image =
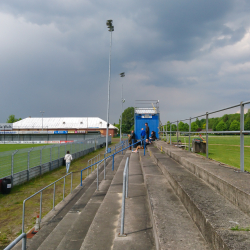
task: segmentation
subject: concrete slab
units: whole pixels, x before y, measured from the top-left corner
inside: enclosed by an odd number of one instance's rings
[[[58,245],[64,236],[72,225],[77,220],[78,216],[85,207],[92,196],[96,189],[96,181],[95,183],[96,173],[94,172],[83,181],[83,187],[78,187],[80,190],[78,194],[72,199],[66,207],[62,206],[62,212],[59,212],[52,220],[47,222],[45,225],[28,243],[27,249],[43,249],[55,249],[54,247]],[[93,197],[93,202],[100,204],[102,197],[104,194],[100,192],[99,195]],[[103,167],[104,166],[100,167],[100,172],[99,177],[101,181],[103,177]],[[110,169],[112,166],[112,162],[108,161],[107,164],[107,169]],[[107,190],[107,185],[103,183],[100,187]],[[116,162],[122,158],[119,155],[115,157]]]
[[[174,249],[178,250],[191,249],[195,249],[199,250],[206,249],[206,250],[210,249],[194,222],[192,220],[185,208],[179,199],[175,194],[173,190],[169,184],[166,178],[163,174],[159,175],[159,172],[156,172],[156,175],[151,174],[147,174],[144,170],[147,166],[151,165],[152,168],[159,168],[149,157],[145,157],[141,156],[141,162],[142,166],[149,200],[150,207],[152,212],[152,218],[154,222],[155,236],[159,244],[158,249]]]
[[[163,157],[161,153],[161,158],[157,158],[159,154],[154,155],[155,149],[152,147],[152,155],[157,159],[157,163],[168,180],[171,186],[182,202],[204,237],[213,249],[250,249],[250,235],[246,238],[244,232],[233,233],[230,229],[236,225],[246,229],[250,223],[250,218],[234,205],[199,178],[190,172],[168,156]]]
[[[125,212],[125,225],[124,230],[128,237],[117,237],[120,232],[120,223],[121,219],[119,218],[117,230],[113,248],[114,250],[127,249],[148,250],[152,250],[156,249],[153,235],[152,224],[150,219],[150,215],[149,211],[145,187],[140,164],[138,154],[131,154],[129,165],[129,181],[128,198],[126,199]]]
[[[117,193],[110,193],[108,192],[95,217],[91,225],[82,245],[80,249],[82,250],[89,249],[87,250],[108,249],[112,249],[113,243],[113,238],[114,240],[117,224],[117,222],[120,210],[121,198],[121,194]]]
[[[214,188],[235,205],[239,207],[242,211],[246,213],[250,216],[250,174],[246,173],[238,172],[239,169],[227,166],[213,160],[205,158],[193,153],[181,150],[161,141],[157,141],[153,144],[160,149],[162,148],[164,152],[194,174],[206,182]],[[151,147],[152,149],[155,147]]]

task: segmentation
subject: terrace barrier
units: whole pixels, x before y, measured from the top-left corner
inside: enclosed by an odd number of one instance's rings
[[[0,168],[0,178],[10,178],[12,186],[18,185],[27,181],[44,173],[55,169],[64,164],[64,157],[67,151],[70,151],[74,160],[92,151],[105,145],[105,137],[96,137],[96,138],[70,143],[49,145],[30,148],[12,151],[0,152],[0,159],[1,163]],[[111,137],[109,137],[109,142],[111,142]]]
[[[179,132],[187,133],[189,136],[189,146],[188,150],[191,151],[190,140],[190,135],[199,133],[202,134],[206,134],[206,158],[208,158],[209,148],[209,139],[208,135],[211,134],[239,134],[240,136],[240,171],[244,173],[244,134],[246,133],[250,133],[250,131],[248,130],[244,130],[244,107],[246,104],[250,104],[250,101],[245,101],[247,102],[242,102],[238,104],[231,106],[218,110],[210,112],[206,112],[205,114],[200,115],[181,120],[173,121],[175,122],[166,123],[166,125],[170,124],[170,131],[167,130],[167,125],[165,131],[164,126],[163,124],[160,128],[160,133],[162,133],[164,139],[164,134],[167,137],[169,133],[169,139],[170,145],[172,144],[172,140],[171,136],[173,132],[176,133],[177,137],[177,146],[179,143]],[[217,113],[223,111],[231,109],[236,107],[240,107],[240,130],[238,131],[208,131],[208,121],[209,115]],[[206,118],[206,131],[198,131],[200,132],[195,131],[191,132],[191,125],[192,119],[194,119],[205,116]],[[185,121],[189,121],[189,131],[179,131],[179,127],[178,126],[180,121],[184,122]],[[175,123],[177,124],[177,129],[176,131],[172,131],[172,124],[176,124]]]

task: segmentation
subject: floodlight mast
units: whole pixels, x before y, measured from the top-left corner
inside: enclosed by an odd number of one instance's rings
[[[110,98],[110,90],[111,74],[111,56],[112,40],[112,33],[114,30],[114,26],[112,25],[113,21],[114,20],[108,20],[107,19],[106,24],[108,28],[108,32],[109,30],[111,35],[110,38],[110,45],[109,62],[109,70],[108,87],[108,96],[107,113],[107,121],[106,138],[106,154],[108,151],[108,143],[109,127],[109,114]]]
[[[120,143],[122,140],[122,120],[123,108],[123,104],[125,101],[125,99],[123,99],[123,82],[121,85],[121,105],[122,103],[121,108],[122,108],[121,112],[120,127]],[[123,73],[120,73],[120,77],[125,77],[125,72],[121,72]]]
[[[42,132],[43,130],[43,113],[44,115],[45,111],[40,111],[40,112],[42,115]]]

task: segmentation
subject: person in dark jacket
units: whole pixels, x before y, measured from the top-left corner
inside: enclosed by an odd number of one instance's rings
[[[156,140],[157,139],[155,133],[155,131],[152,131],[151,133],[151,137],[149,139],[150,144],[151,142]]]
[[[132,144],[134,145],[134,144],[136,141],[135,134],[133,130],[132,129],[131,134]],[[133,146],[133,147],[134,147],[134,146]]]
[[[132,139],[131,135],[128,135],[128,142],[130,146],[130,151],[131,149]]]
[[[146,134],[146,139],[150,140],[149,139],[149,135],[150,131],[149,128],[148,123],[145,123],[145,128],[146,126],[145,130]]]

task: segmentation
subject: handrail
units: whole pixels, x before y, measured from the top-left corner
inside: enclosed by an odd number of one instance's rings
[[[42,214],[42,191],[46,189],[54,184],[53,199],[53,211],[55,208],[55,184],[62,179],[64,179],[63,192],[63,201],[65,197],[65,178],[69,175],[71,175],[71,192],[72,194],[72,190],[73,172],[71,172],[60,178],[54,182],[45,187],[38,191],[34,194],[30,196],[23,201],[23,207],[22,224],[22,233],[24,233],[25,228],[24,223],[25,225],[25,205],[26,201],[30,199],[36,195],[40,193],[40,212],[39,221],[41,224]],[[24,239],[23,241],[23,246],[24,244]]]
[[[206,158],[208,158],[209,151],[208,142],[209,137],[208,135],[213,133],[214,134],[239,134],[240,136],[240,171],[244,173],[244,134],[246,133],[250,133],[250,130],[245,130],[244,127],[244,105],[249,104],[250,102],[250,101],[244,101],[246,102],[241,102],[238,104],[234,105],[221,109],[211,112],[207,112],[204,114],[187,119],[179,120],[172,122],[166,123],[166,131],[164,131],[164,124],[160,127],[160,132],[161,132],[163,133],[163,137],[164,139],[164,132],[166,135],[166,139],[169,132],[170,134],[170,146],[172,143],[171,136],[172,132],[176,133],[177,137],[177,146],[179,141],[178,136],[179,132],[183,132],[188,134],[189,136],[189,149],[187,150],[191,151],[191,147],[190,144],[191,140],[190,136],[195,133],[206,134]],[[223,111],[234,108],[236,107],[240,107],[240,129],[237,131],[208,131],[208,121],[209,115]],[[191,132],[191,120],[203,116],[207,117],[206,118],[206,130],[204,131],[199,131]],[[189,120],[189,131],[179,131],[179,127],[178,126],[180,121],[187,121],[185,120]],[[171,124],[175,124],[173,123],[177,123],[177,127],[176,131],[172,131],[171,132],[172,128]],[[169,123],[170,124],[170,131],[167,131],[167,127]],[[162,126],[163,130],[163,131],[161,131],[161,128]]]
[[[120,232],[118,236],[120,237],[124,237],[128,235],[124,234],[124,230],[125,212],[125,200],[128,196],[128,186],[129,168],[129,157],[127,157],[124,170],[123,173],[123,185],[122,202],[122,206],[121,223],[121,228]]]
[[[144,155],[145,157],[146,142],[145,144],[146,140],[147,139],[143,139],[130,145],[126,147],[121,149],[121,150],[116,152],[111,155],[108,156],[102,160],[95,163],[81,170],[81,187],[82,185],[82,172],[87,169],[97,164],[98,167],[97,168],[98,170],[99,165],[104,161],[105,162],[108,158],[112,157],[113,159],[112,169],[114,172],[114,156],[119,153],[122,152],[128,148],[137,144],[140,142],[141,142],[141,145],[143,141],[144,143],[143,142],[144,148]],[[104,180],[105,178],[105,167],[106,167],[104,164]]]
[[[27,238],[26,237],[26,233],[23,233],[20,235],[14,240],[5,248],[4,249],[4,250],[8,250],[12,249],[22,238],[24,240],[22,246],[22,250],[26,250],[26,242]]]

